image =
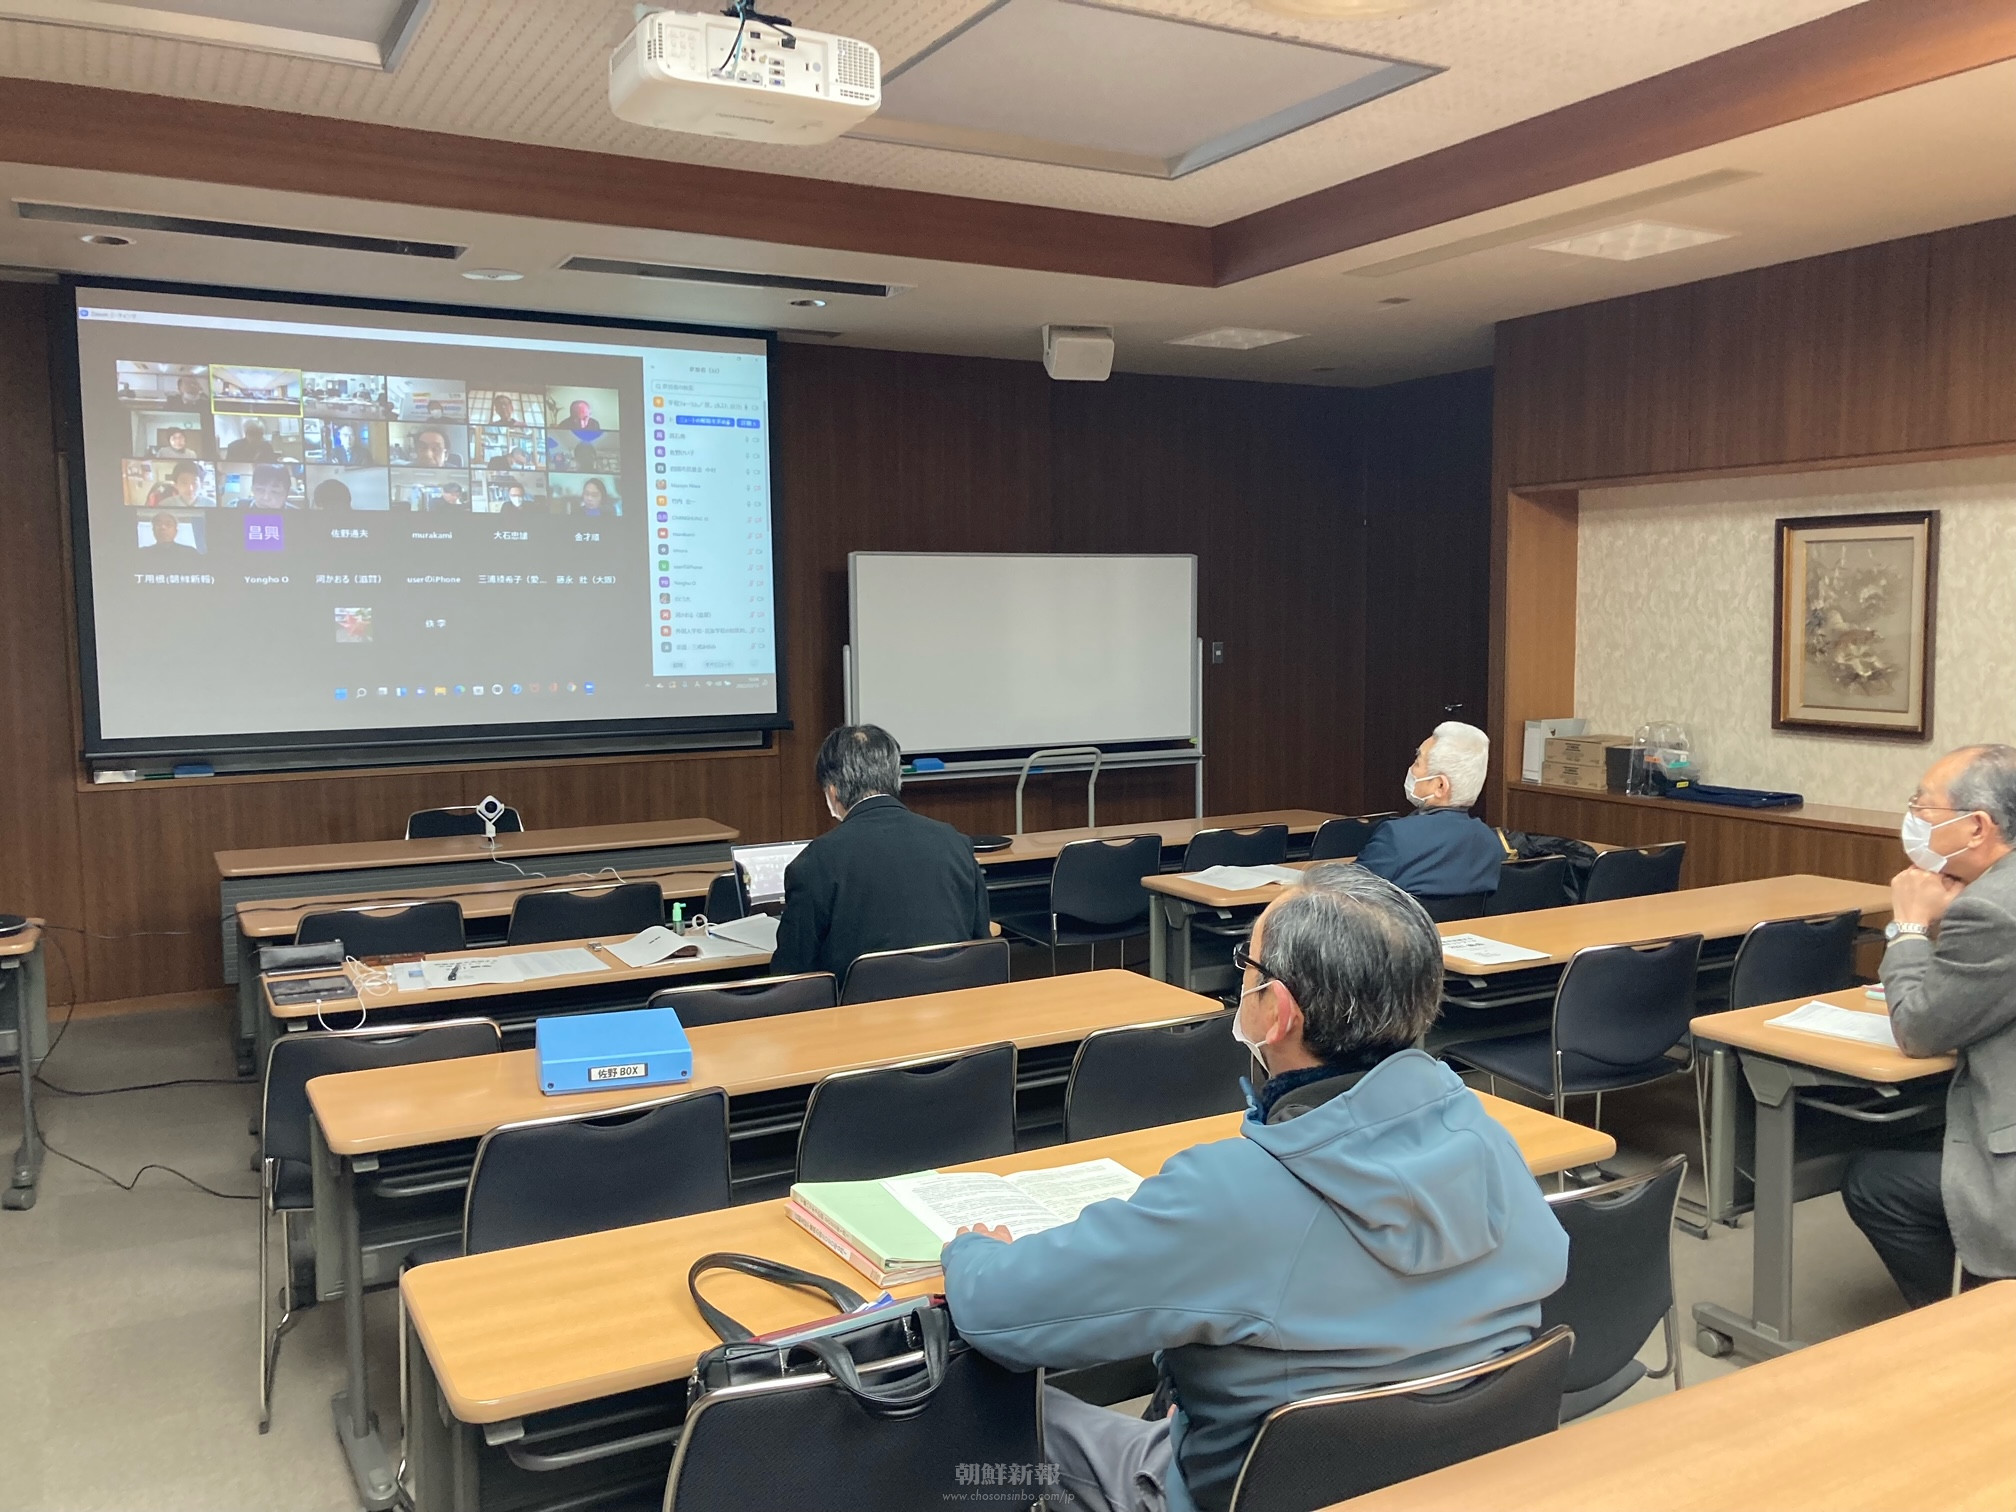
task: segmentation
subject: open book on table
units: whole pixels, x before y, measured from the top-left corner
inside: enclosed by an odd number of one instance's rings
[[[1095,1201],[1130,1198],[1142,1178],[1110,1158],[1001,1177],[987,1173],[930,1171],[876,1181],[794,1184],[787,1214],[880,1287],[925,1279],[938,1273],[940,1249],[963,1227],[974,1224],[1006,1228],[1018,1239],[1070,1221]]]

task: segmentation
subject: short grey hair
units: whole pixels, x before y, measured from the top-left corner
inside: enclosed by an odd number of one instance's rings
[[[1475,803],[1484,786],[1488,767],[1490,744],[1488,736],[1480,729],[1467,723],[1448,721],[1435,727],[1425,765],[1427,774],[1447,776],[1450,787],[1450,800],[1454,806],[1468,808]]]
[[[1279,979],[1294,996],[1304,1016],[1303,1039],[1310,1052],[1330,1060],[1368,1048],[1400,1049],[1418,1043],[1435,1021],[1442,999],[1443,955],[1439,933],[1420,903],[1395,885],[1354,864],[1333,861],[1309,869],[1302,884],[1285,894],[1267,913],[1262,942],[1266,973]]]
[[[1949,794],[1954,808],[1963,812],[1981,812],[1991,820],[2005,841],[2016,839],[2016,748],[2006,744],[1991,744],[1968,748],[1972,758],[1950,785]]]
[[[848,809],[869,796],[898,794],[901,783],[901,757],[899,743],[885,730],[872,724],[835,727],[822,743],[816,759],[815,776],[820,789],[834,788],[836,801],[842,809]]]

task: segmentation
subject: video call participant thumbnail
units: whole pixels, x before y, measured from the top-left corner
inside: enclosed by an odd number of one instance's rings
[[[388,396],[397,419],[410,422],[438,421],[465,422],[468,415],[466,382],[458,379],[407,377],[395,375],[388,379]]]
[[[194,522],[185,521],[163,509],[152,514],[141,526],[144,536],[141,549],[148,554],[150,562],[194,560],[203,555],[198,546]]]
[[[439,468],[462,468],[468,466],[469,428],[465,425],[393,422],[390,427],[390,458],[392,465]]]

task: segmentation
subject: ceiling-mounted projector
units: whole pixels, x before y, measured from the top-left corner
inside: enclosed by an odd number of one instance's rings
[[[858,40],[797,28],[749,9],[717,16],[658,11],[644,15],[610,59],[610,105],[617,117],[648,127],[742,140],[795,145],[822,144],[875,113],[880,103],[880,56],[874,46]]]

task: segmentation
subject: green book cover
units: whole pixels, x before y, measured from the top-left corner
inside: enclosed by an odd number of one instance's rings
[[[942,1246],[934,1233],[878,1180],[793,1184],[790,1194],[793,1199],[886,1269],[901,1265],[936,1265]]]

